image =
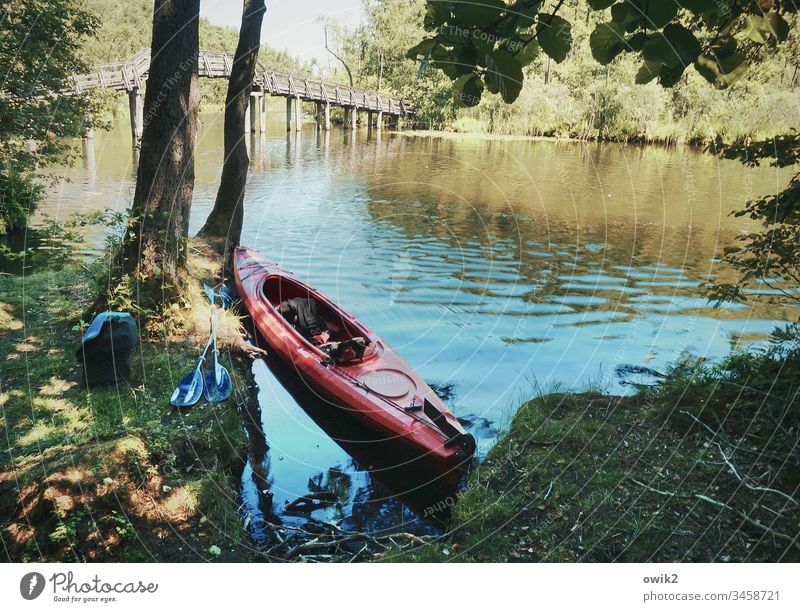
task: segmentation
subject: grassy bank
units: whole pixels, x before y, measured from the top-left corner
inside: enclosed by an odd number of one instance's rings
[[[195,364],[206,338],[208,307],[198,291],[198,325],[189,325],[181,336],[144,341],[135,349],[131,379],[109,388],[86,390],[75,354],[81,335],[80,318],[93,293],[86,270],[76,265],[61,269],[37,272],[24,277],[0,276],[0,353],[3,357],[0,386],[0,429],[3,442],[0,457],[0,537],[5,558],[16,561],[195,561],[208,558],[241,559],[247,555],[246,538],[237,511],[236,484],[247,446],[236,397],[217,405],[201,403],[181,413],[167,402],[175,385]],[[237,384],[245,367],[226,362]],[[193,274],[202,277],[209,272],[194,266]]]
[[[596,394],[550,393],[531,400],[520,409],[505,436],[471,476],[468,487],[455,505],[450,534],[435,546],[421,547],[403,559],[420,561],[677,562],[767,562],[800,560],[800,463],[797,452],[800,399],[800,356],[796,349],[787,355],[735,356],[718,368],[707,369],[699,365],[673,373],[657,392],[643,392],[634,397],[612,397]]]

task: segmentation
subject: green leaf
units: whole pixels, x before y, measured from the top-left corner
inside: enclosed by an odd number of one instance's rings
[[[745,35],[756,43],[763,44],[767,42],[769,32],[768,25],[764,17],[757,15],[749,15],[745,20],[744,25],[742,30]]]
[[[659,75],[659,82],[662,87],[672,87],[678,82],[686,69],[686,65],[679,63],[674,66],[662,66]]]
[[[456,3],[452,4],[453,23],[462,26],[475,26],[479,27],[484,26],[498,19],[503,11],[507,8],[503,0],[475,0]]]
[[[765,15],[748,15],[744,23],[743,33],[749,38],[755,42],[761,44],[767,43],[772,36],[777,42],[783,42],[787,38],[790,27],[784,18],[779,14],[773,11]]]
[[[708,81],[714,85],[717,89],[723,89],[728,87],[741,77],[747,71],[747,64],[746,57],[737,51],[729,54],[724,58],[717,55],[704,53],[699,56],[695,63],[696,70]]]
[[[632,51],[641,51],[644,44],[647,40],[647,35],[643,32],[637,32],[637,33],[625,40],[625,49]]]
[[[718,5],[716,0],[679,0],[681,6],[686,9],[696,14],[698,14],[715,9]]]
[[[484,80],[489,91],[493,93],[500,93],[504,101],[508,103],[515,101],[521,91],[523,80],[522,68],[519,61],[511,54],[502,50],[494,50],[487,53],[485,59],[486,69]]]
[[[427,8],[423,23],[424,28],[429,31],[437,28],[446,22],[450,16],[450,10],[448,6],[444,1],[438,0],[428,0],[427,4]]]
[[[645,84],[651,81],[659,75],[662,65],[654,62],[645,61],[635,76],[635,83],[640,84]]]
[[[617,22],[599,23],[591,34],[589,40],[592,56],[602,65],[607,65],[620,53],[625,49],[624,30]]]
[[[463,75],[453,82],[453,97],[457,105],[465,107],[475,107],[480,101],[484,86],[480,78],[477,74],[472,73]]]
[[[437,31],[439,38],[449,43],[456,44],[463,44],[471,41],[474,33],[479,31],[471,27],[449,26],[442,26]]]
[[[659,29],[663,27],[675,18],[677,14],[678,6],[674,0],[651,0],[646,6],[644,17],[648,29]]]
[[[516,15],[518,18],[518,24],[521,29],[529,28],[533,25],[535,17],[542,2],[534,2],[532,3],[528,0],[517,0],[508,10],[509,14]]]
[[[524,29],[530,26],[519,27],[519,16],[509,13],[497,22],[493,29],[496,34],[501,37],[507,37],[512,35],[518,31],[518,29]]]
[[[783,42],[788,38],[790,27],[787,21],[779,14],[775,12],[771,12],[766,17],[770,24],[773,34],[778,42]]]
[[[783,42],[789,35],[789,25],[783,17],[774,11],[773,11],[761,17],[754,15],[750,15],[747,20],[760,21],[758,31],[764,38],[763,42],[767,42],[768,36],[774,36],[776,41]],[[757,40],[755,42],[762,42]]]
[[[413,60],[417,60],[430,54],[434,43],[436,39],[434,38],[428,38],[430,39],[425,39],[410,49],[406,53],[406,57]]]
[[[523,67],[529,64],[538,56],[539,46],[535,38],[526,44],[524,41],[519,41],[522,46],[519,49],[514,55],[519,62]]]
[[[691,32],[680,24],[668,24],[661,33],[655,34],[646,41],[642,48],[642,55],[645,60],[660,63],[666,66],[675,66],[679,64],[687,65],[695,61],[701,51],[700,44]]]
[[[612,20],[620,24],[626,24],[631,15],[631,5],[626,2],[621,2],[613,5],[611,8],[611,12]]]
[[[603,10],[609,7],[613,4],[615,0],[588,0],[588,3],[593,10]]]
[[[540,13],[538,17],[538,21],[540,25],[537,38],[542,49],[545,53],[558,63],[562,62],[566,57],[571,48],[572,43],[571,24],[566,20],[556,15]]]
[[[456,79],[467,73],[472,73],[474,69],[477,57],[476,49],[472,46],[464,46],[462,45],[449,50],[439,47],[434,47],[431,56],[434,61],[434,66],[442,70],[451,80]]]

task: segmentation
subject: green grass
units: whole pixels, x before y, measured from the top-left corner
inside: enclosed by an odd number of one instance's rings
[[[210,544],[241,546],[245,538],[237,512],[235,480],[247,442],[234,399],[214,406],[201,402],[189,411],[177,412],[167,401],[177,382],[195,364],[202,340],[188,337],[141,343],[135,350],[130,380],[108,388],[86,390],[75,354],[81,335],[80,315],[92,297],[85,271],[76,266],[19,277],[0,276],[0,352],[4,357],[0,383],[0,429],[3,443],[0,458],[0,538],[8,558],[14,561],[51,560],[200,560]]]
[[[520,408],[508,431],[471,476],[467,487],[456,503],[447,536],[437,543],[401,555],[387,554],[386,559],[416,561],[673,562],[744,561],[763,562],[800,560],[800,475],[797,453],[799,353],[734,356],[715,369],[677,368],[660,390],[631,397],[612,397],[595,393],[574,394],[561,392],[540,395]]]

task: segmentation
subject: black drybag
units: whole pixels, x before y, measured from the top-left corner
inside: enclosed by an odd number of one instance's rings
[[[84,369],[84,379],[88,386],[96,386],[109,385],[129,378],[132,352],[138,340],[138,330],[136,322],[130,314],[125,312],[103,312],[94,317],[84,335],[76,356]]]

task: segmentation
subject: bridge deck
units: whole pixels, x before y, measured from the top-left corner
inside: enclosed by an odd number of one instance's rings
[[[302,100],[370,111],[381,111],[387,115],[404,117],[413,113],[407,100],[395,96],[371,91],[265,69],[259,65],[253,83],[254,91],[260,91],[273,96],[298,98]],[[150,60],[150,49],[142,49],[127,61],[94,66],[90,73],[73,75],[74,90],[77,94],[94,88],[131,91],[144,85],[148,75]],[[198,76],[209,78],[229,78],[234,57],[231,53],[216,51],[200,51],[198,62]]]

